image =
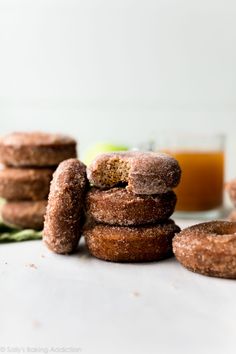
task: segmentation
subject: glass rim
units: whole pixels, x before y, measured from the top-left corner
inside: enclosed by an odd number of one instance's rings
[[[214,138],[221,139],[226,139],[226,134],[224,133],[219,133],[197,132],[182,132],[176,131],[178,132],[170,131],[163,131],[155,134],[159,137],[170,138],[176,137],[177,138],[181,137],[186,138],[190,138],[194,137],[198,138],[200,137],[205,138],[209,138],[216,139]]]
[[[226,135],[222,133],[216,133],[218,134],[212,133],[188,133],[183,132],[177,133],[166,132],[165,134],[160,134],[154,141],[153,139],[153,144],[156,149],[162,149],[166,150],[170,149],[179,150],[187,150],[191,151],[196,150],[205,151],[203,150],[210,151],[224,151],[226,147]]]

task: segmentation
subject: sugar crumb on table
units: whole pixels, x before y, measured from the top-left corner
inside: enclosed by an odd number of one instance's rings
[[[27,264],[26,267],[33,268],[34,269],[38,269],[38,268],[35,264],[31,263],[29,264]]]

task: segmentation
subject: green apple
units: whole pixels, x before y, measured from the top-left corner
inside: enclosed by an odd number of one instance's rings
[[[96,143],[96,144],[90,147],[87,151],[85,155],[84,159],[83,159],[86,165],[89,165],[98,154],[103,153],[118,151],[127,151],[128,149],[128,147],[124,145],[117,145],[110,143]]]

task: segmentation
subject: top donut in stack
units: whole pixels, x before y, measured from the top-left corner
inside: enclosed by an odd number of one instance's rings
[[[4,222],[18,228],[23,228],[42,229],[51,179],[54,171],[59,163],[66,159],[76,157],[76,141],[70,137],[58,134],[50,134],[39,132],[33,132],[29,133],[23,132],[16,132],[8,135],[0,139],[0,161],[4,166],[0,171],[0,197],[6,199],[7,203],[4,204],[1,210],[1,216]]]
[[[149,261],[163,259],[172,254],[172,239],[179,229],[169,218],[174,211],[176,203],[176,196],[173,190],[180,182],[181,172],[178,162],[169,155],[149,152],[125,152],[121,153],[100,154],[88,168],[87,172],[89,181],[93,186],[86,196],[86,208],[89,221],[84,231],[89,251],[95,256],[104,260],[125,262],[134,261]]]

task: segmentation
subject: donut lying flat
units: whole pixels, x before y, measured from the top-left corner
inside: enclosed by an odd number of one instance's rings
[[[184,230],[176,236],[173,241],[173,247],[174,253],[178,261],[185,267],[191,271],[205,275],[214,277],[229,278],[236,279],[236,223],[221,221],[215,221],[213,222],[205,223],[193,226]]]
[[[228,218],[228,221],[235,222],[236,222],[236,210],[233,210],[230,214]]]
[[[112,188],[107,190],[103,190],[93,187],[88,193],[86,197],[86,208],[88,216],[98,222],[122,226],[137,225],[160,222],[169,218],[173,214],[177,200],[174,192],[169,192],[164,194],[152,195],[137,195],[130,193],[124,188]]]
[[[226,189],[227,189],[231,200],[235,207],[236,205],[236,180],[232,180],[232,181],[228,183]]]
[[[49,198],[45,219],[43,234],[43,240],[50,250],[60,254],[66,254],[75,251],[82,233],[83,206],[85,193],[87,185],[86,169],[85,165],[76,159],[69,159],[61,163],[54,174],[50,189]]]
[[[12,201],[20,201],[27,200],[34,201],[47,199],[47,198],[54,169],[49,169],[15,168],[6,168],[0,171],[0,197]]]
[[[150,152],[123,152],[117,153],[100,154],[88,168],[88,178],[92,185],[101,188],[110,188],[123,183],[127,184],[127,190],[135,194],[145,194],[145,195],[166,193],[178,185],[180,181],[181,171],[178,162],[173,158],[166,154]]]
[[[1,216],[3,221],[7,224],[16,228],[23,229],[28,229],[41,230],[43,229],[44,217],[46,210],[47,201],[42,201],[32,202],[24,201],[22,202],[9,202],[3,205],[1,209]]]
[[[179,227],[175,225],[173,221],[170,220],[165,223],[148,226],[132,227],[112,226],[101,224],[90,224],[85,227],[84,234],[89,251],[93,256],[106,261],[119,262],[142,262],[157,261],[168,257],[172,255],[172,240],[175,234],[180,231]]]
[[[10,134],[0,139],[0,162],[8,166],[22,167],[29,166],[41,167],[54,166],[58,165],[63,160],[76,157],[76,144],[75,140],[67,136],[56,134],[50,134],[39,132],[19,132]]]

